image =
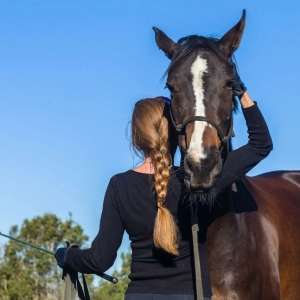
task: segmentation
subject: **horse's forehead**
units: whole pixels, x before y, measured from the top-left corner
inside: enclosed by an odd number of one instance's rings
[[[177,78],[180,82],[183,75],[195,75],[196,72],[214,73],[214,71],[218,69],[222,70],[224,67],[224,62],[221,60],[213,53],[208,50],[202,50],[200,51],[194,52],[190,54],[182,60],[180,60],[173,65],[170,69],[168,78],[172,80]]]
[[[195,106],[195,108],[204,106],[204,81],[203,79],[206,73],[208,73],[208,64],[206,59],[201,57],[199,54],[191,66],[192,81],[192,85],[194,96],[196,101]],[[204,114],[203,108],[201,110],[201,115],[205,115]]]
[[[194,71],[196,67],[200,69],[198,70],[201,72],[203,68],[204,60],[205,62],[206,68],[206,72],[211,72],[218,69],[222,70],[225,66],[225,62],[220,59],[217,55],[208,51],[199,51],[194,57],[192,61],[191,62],[191,70],[192,70],[194,66]]]
[[[201,75],[204,73],[208,72],[208,60],[199,54],[199,56],[198,54],[192,64],[190,69],[192,74],[194,77],[197,76]]]

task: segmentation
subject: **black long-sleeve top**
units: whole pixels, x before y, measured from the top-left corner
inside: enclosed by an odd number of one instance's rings
[[[118,174],[112,177],[107,188],[104,200],[99,231],[90,248],[85,250],[70,248],[67,253],[67,264],[76,271],[95,274],[104,272],[112,266],[117,256],[117,251],[121,244],[124,231],[128,233],[131,244],[132,253],[131,272],[129,276],[131,280],[126,293],[177,294],[194,294],[192,271],[190,223],[185,221],[189,218],[178,218],[178,214],[189,214],[189,210],[180,198],[182,183],[175,169],[172,169],[166,202],[169,209],[176,219],[182,235],[179,247],[179,255],[175,257],[155,248],[153,244],[153,234],[154,222],[157,212],[155,193],[153,187],[153,175],[140,173],[133,170]],[[242,110],[248,127],[249,140],[247,144],[229,153],[225,162],[221,176],[216,185],[221,189],[225,188],[244,175],[260,161],[269,154],[272,149],[272,141],[265,121],[256,104]]]

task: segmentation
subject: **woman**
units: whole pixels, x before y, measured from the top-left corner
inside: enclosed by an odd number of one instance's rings
[[[136,103],[132,118],[132,142],[134,149],[144,155],[144,162],[139,167],[116,175],[111,178],[105,196],[99,231],[90,248],[85,250],[81,250],[77,248],[61,248],[57,250],[55,256],[60,267],[68,266],[72,269],[83,273],[92,274],[104,272],[113,265],[125,230],[128,234],[131,241],[132,257],[130,281],[124,300],[144,300],[148,299],[165,300],[194,300],[193,272],[192,267],[193,263],[191,258],[189,210],[180,198],[182,187],[182,181],[172,164],[175,151],[175,135],[170,134],[169,109],[169,100],[163,97],[152,99],[144,99]],[[231,152],[229,157],[226,161],[220,178],[215,187],[219,192],[242,176],[267,155],[272,149],[272,143],[267,126],[257,106],[251,99],[237,74],[233,87],[233,94],[239,97],[248,128],[249,136],[249,142],[242,147]],[[211,297],[210,287],[204,286],[204,296]],[[247,152],[247,162],[243,159]]]

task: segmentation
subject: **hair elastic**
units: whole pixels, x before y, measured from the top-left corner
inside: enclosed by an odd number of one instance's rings
[[[165,198],[157,198],[157,206],[158,208],[162,208],[166,207],[165,200]]]
[[[157,97],[155,98],[160,98],[161,99],[166,103],[169,105],[171,104],[171,100],[169,98],[162,96]]]

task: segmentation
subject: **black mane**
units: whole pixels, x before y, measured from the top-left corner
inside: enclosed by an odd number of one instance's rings
[[[176,43],[181,45],[181,46],[178,52],[176,53],[174,58],[167,69],[165,74],[167,74],[170,69],[176,62],[185,57],[189,54],[193,52],[197,52],[202,49],[207,49],[212,52],[216,55],[222,60],[228,62],[228,58],[227,60],[222,53],[218,48],[216,44],[216,43],[219,39],[215,38],[211,38],[202,36],[195,35],[191,35],[179,39]]]

